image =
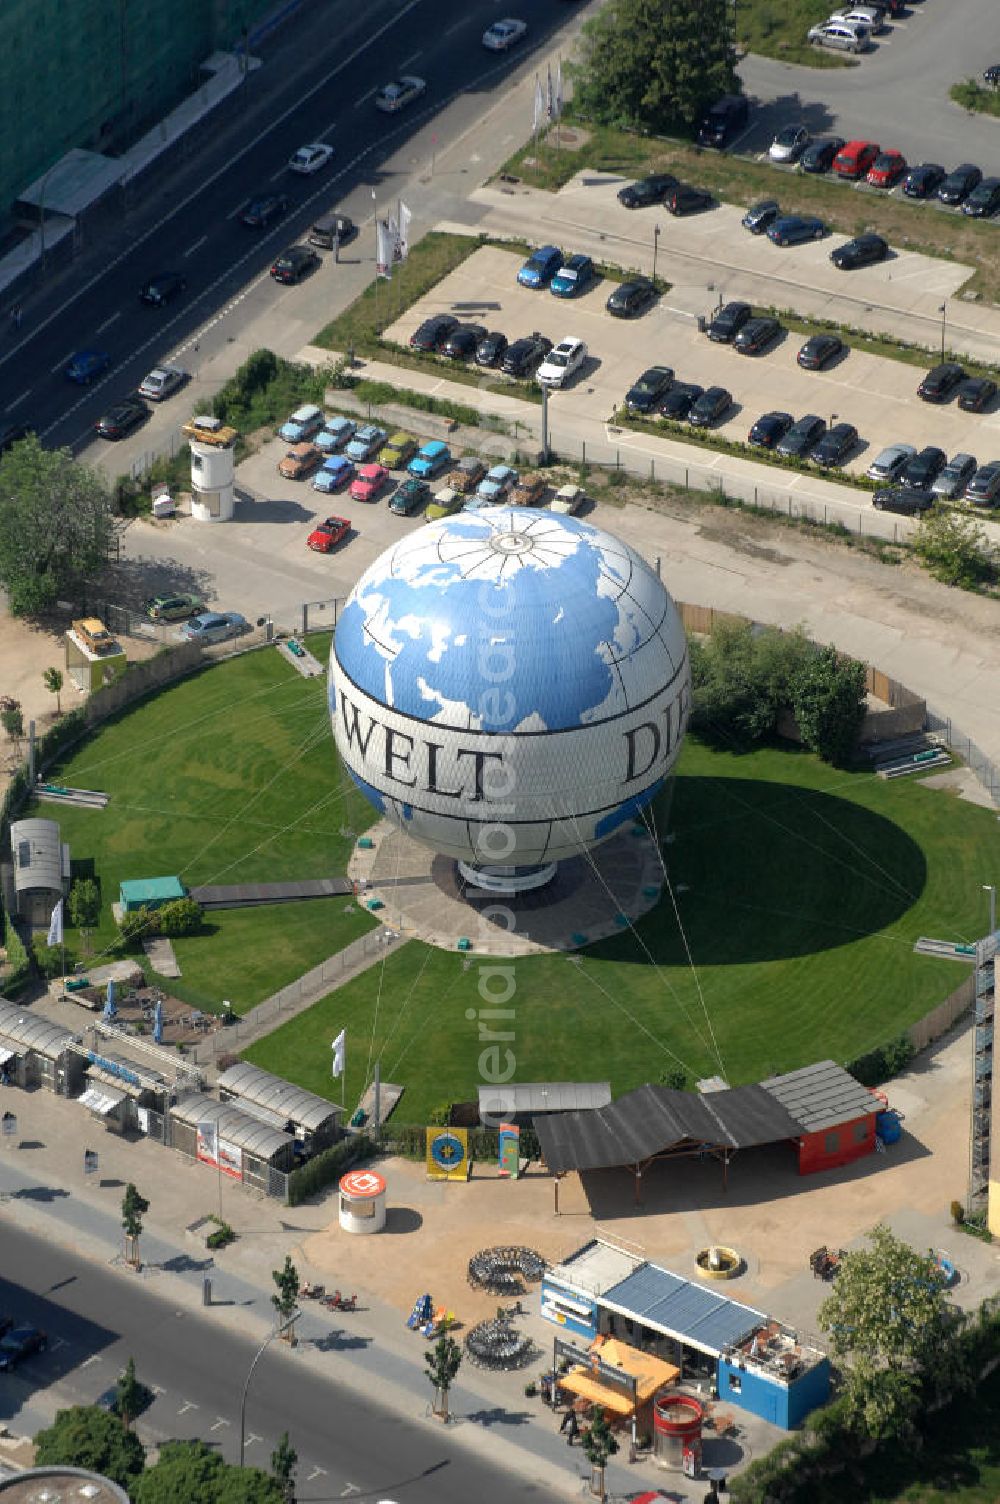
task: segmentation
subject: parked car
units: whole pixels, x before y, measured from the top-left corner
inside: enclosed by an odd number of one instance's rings
[[[520,338],[508,346],[501,365],[502,372],[507,375],[520,377],[528,375],[547,355],[552,347],[551,342],[536,330],[530,335]]]
[[[523,264],[517,274],[518,285],[535,290],[546,287],[563,263],[562,251],[557,247],[548,245],[535,250]]]
[[[855,180],[865,177],[867,173],[880,153],[880,148],[877,143],[858,139],[850,141],[844,146],[834,159],[833,170],[836,175],[845,178]]]
[[[779,163],[792,163],[798,160],[810,141],[810,134],[802,124],[788,124],[781,128],[773,138],[768,154],[771,161]]]
[[[105,373],[110,365],[110,357],[107,352],[95,349],[85,349],[72,355],[65,369],[66,378],[78,385],[86,385]]]
[[[459,321],[455,316],[448,314],[437,314],[423,321],[416,331],[411,335],[409,343],[412,348],[425,353],[433,352],[439,349],[451,333],[458,325]]]
[[[277,464],[278,473],[285,479],[294,480],[303,480],[323,463],[323,453],[312,443],[302,442],[292,446]]]
[[[413,477],[407,477],[397,488],[389,500],[389,509],[397,515],[407,516],[412,514],[428,501],[430,494],[430,486],[426,481]]]
[[[835,10],[830,14],[829,20],[865,28],[872,34],[879,34],[885,29],[884,12],[880,3],[872,5],[848,5]]]
[[[278,256],[270,268],[270,274],[273,279],[285,285],[293,285],[318,265],[321,259],[317,252],[310,246],[298,244],[287,249]]]
[[[178,273],[169,271],[160,273],[149,279],[140,290],[139,296],[141,301],[149,306],[158,307],[164,306],[182,293],[187,287],[186,279]]]
[[[804,370],[821,370],[846,350],[847,346],[839,336],[828,333],[821,333],[810,337],[797,352],[797,364]]]
[[[776,453],[780,456],[790,458],[805,458],[826,433],[827,425],[823,418],[813,414],[808,414],[796,420],[776,445]]]
[[[426,89],[426,83],[423,79],[413,75],[404,75],[381,87],[377,92],[374,100],[376,108],[385,113],[394,113],[403,109],[422,96]]]
[[[1000,64],[989,65],[984,71],[983,78],[985,83],[993,88],[1000,87]]]
[[[931,163],[922,163],[910,169],[903,180],[902,189],[905,196],[921,200],[934,197],[946,174],[942,165]]]
[[[355,473],[355,465],[343,454],[332,454],[327,457],[313,476],[312,485],[319,492],[329,494],[339,489],[350,481]]]
[[[472,494],[487,472],[485,463],[476,456],[466,456],[459,460],[457,466],[446,476],[446,484],[463,495]]]
[[[329,553],[348,537],[351,531],[351,524],[349,519],[333,515],[317,523],[314,529],[307,536],[307,546],[315,552]]]
[[[997,393],[997,384],[993,379],[982,377],[967,378],[959,385],[957,393],[957,405],[962,411],[982,412],[991,404]]]
[[[753,423],[749,431],[747,441],[750,445],[773,450],[793,425],[795,419],[791,413],[780,411],[771,411],[763,415]]]
[[[39,1329],[29,1325],[18,1325],[10,1328],[0,1339],[0,1371],[9,1372],[30,1356],[47,1348],[48,1344],[47,1335]]]
[[[744,228],[756,235],[764,234],[780,215],[780,204],[775,200],[764,200],[750,206],[742,218],[741,222]]]
[[[936,496],[952,499],[963,494],[976,471],[976,460],[971,454],[960,452],[955,454],[934,481],[931,489]]]
[[[608,312],[617,317],[631,317],[640,313],[656,299],[656,291],[653,283],[645,277],[636,277],[620,284],[612,292],[605,305]]]
[[[876,490],[872,498],[874,509],[912,516],[930,510],[934,503],[935,497],[932,491],[900,487],[893,487]]]
[[[316,446],[326,455],[342,449],[355,433],[358,424],[353,420],[339,415],[325,418],[323,428],[312,438]]]
[[[477,324],[459,324],[446,338],[440,352],[444,358],[459,360],[463,360],[472,358],[480,341],[485,337],[488,332],[485,326]]]
[[[973,164],[966,163],[958,166],[944,178],[937,190],[937,197],[941,203],[952,206],[961,204],[981,182],[983,176],[981,170]]]
[[[976,505],[993,507],[1000,499],[1000,459],[981,466],[966,487],[965,499]]]
[[[964,214],[971,217],[987,218],[993,216],[1000,207],[1000,177],[986,177],[975,187],[961,206]]]
[[[704,387],[694,383],[675,382],[658,404],[657,411],[660,417],[676,421],[681,421],[688,418],[692,405],[703,395]]]
[[[709,191],[684,183],[679,183],[667,195],[664,202],[667,209],[673,216],[680,216],[706,209],[714,202],[712,195]]]
[[[96,421],[95,430],[100,437],[112,441],[121,440],[148,418],[150,410],[142,398],[129,396],[122,399]]]
[[[569,257],[560,267],[550,283],[550,291],[553,295],[564,298],[571,298],[580,294],[586,290],[595,277],[595,270],[591,257],[580,252]]]
[[[809,28],[806,39],[813,44],[853,53],[867,51],[871,45],[870,32],[867,27],[842,21],[829,20]]]
[[[866,472],[868,478],[883,482],[891,482],[896,480],[905,466],[917,453],[916,446],[906,443],[896,443],[883,448],[871,463]]]
[[[721,386],[710,386],[690,406],[687,416],[688,422],[694,427],[706,427],[714,425],[731,409],[733,400],[731,393]]]
[[[566,337],[547,354],[536,372],[536,379],[541,386],[557,389],[568,385],[574,375],[580,370],[587,358],[588,352],[586,342],[576,337]]]
[[[811,457],[815,463],[826,468],[840,467],[858,442],[858,432],[854,425],[846,422],[839,422],[831,427],[814,448]]]
[[[922,380],[917,389],[917,395],[927,402],[940,403],[946,401],[966,378],[964,370],[959,364],[952,362],[944,362],[933,367]]]
[[[350,217],[334,210],[320,215],[313,223],[308,234],[308,241],[321,249],[339,251],[339,248],[357,236],[359,230]]]
[[[490,331],[481,339],[476,348],[475,355],[475,363],[482,367],[492,367],[501,361],[508,347],[507,337],[500,331]]]
[[[706,328],[706,333],[711,341],[721,343],[731,343],[735,336],[752,316],[753,310],[749,303],[741,301],[732,301],[720,308]]]
[[[777,246],[785,247],[823,238],[826,233],[826,226],[817,216],[782,216],[775,220],[767,229],[768,239]]]
[[[512,18],[505,18],[492,23],[482,35],[482,44],[488,50],[499,52],[507,51],[526,36],[528,28],[526,21]]]
[[[625,407],[627,411],[642,414],[649,413],[658,403],[671,386],[674,374],[672,368],[658,365],[646,369],[627,392],[625,396]]]
[[[406,431],[397,431],[391,434],[379,453],[379,462],[389,470],[403,470],[416,452],[418,446],[415,437]]]
[[[171,622],[184,620],[193,615],[203,613],[205,605],[196,595],[185,593],[155,595],[144,603],[144,612],[149,620]]]
[[[830,259],[839,270],[852,270],[880,262],[889,255],[889,246],[883,237],[873,233],[864,233],[836,248],[830,254]]]
[[[381,450],[388,438],[387,430],[375,424],[367,424],[357,429],[345,447],[344,454],[355,464],[365,463]]]
[[[544,495],[546,483],[544,477],[539,474],[522,476],[517,485],[511,493],[510,500],[512,506],[527,507],[538,507]]]
[[[711,107],[700,123],[697,138],[699,146],[722,148],[735,132],[747,123],[749,115],[749,101],[744,94],[723,96]]]
[[[425,511],[425,521],[432,522],[454,514],[462,509],[464,498],[458,493],[446,485],[437,491],[427,505]]]
[[[869,185],[884,189],[891,189],[903,178],[907,171],[907,162],[898,150],[891,149],[881,151],[868,171],[866,179]]]
[[[313,438],[324,426],[324,415],[321,408],[313,404],[305,404],[294,411],[286,421],[278,429],[277,436],[287,442],[299,442]]]
[[[326,143],[310,143],[296,150],[288,161],[289,170],[300,175],[312,175],[321,170],[331,159],[334,154],[334,147]]]
[[[930,489],[934,481],[944,468],[947,460],[946,452],[935,446],[925,446],[918,454],[910,458],[900,473],[899,481],[905,488],[921,490]]]
[[[659,205],[664,202],[667,194],[677,186],[678,180],[672,174],[655,174],[646,177],[624,187],[617,194],[618,202],[627,208],[634,209]]]
[[[813,140],[803,152],[799,160],[799,166],[802,171],[809,173],[823,173],[829,171],[836,156],[842,149],[846,143],[844,139],[836,136]]]
[[[736,334],[733,341],[733,348],[742,354],[749,355],[758,354],[769,346],[783,331],[782,326],[776,318],[768,315],[749,319]]]
[[[407,467],[408,473],[420,479],[430,480],[451,465],[452,457],[449,446],[442,441],[432,440],[424,443],[416,455],[410,461]]]
[[[360,466],[350,488],[350,494],[353,500],[365,503],[375,502],[391,478],[388,469],[381,464],[372,462]]]
[[[484,478],[479,483],[475,493],[478,498],[488,504],[500,504],[508,497],[519,481],[519,474],[517,470],[505,464],[498,464],[491,467]]]
[[[246,206],[240,216],[240,221],[244,226],[256,229],[266,229],[284,215],[288,211],[289,202],[286,195],[279,193],[270,193],[251,200]]]
[[[586,494],[581,486],[570,483],[558,488],[553,497],[550,504],[550,510],[557,515],[576,515],[581,509],[587,499]]]
[[[187,372],[176,366],[163,365],[155,367],[143,379],[138,386],[138,394],[147,400],[158,401],[164,400],[184,385],[188,378]]]
[[[233,612],[204,612],[195,616],[180,628],[180,634],[183,639],[197,642],[208,645],[242,635],[249,630],[249,624],[243,615]]]

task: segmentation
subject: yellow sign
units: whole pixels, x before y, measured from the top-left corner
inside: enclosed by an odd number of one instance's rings
[[[428,1179],[466,1181],[468,1173],[468,1151],[467,1128],[439,1128],[427,1127],[426,1132],[426,1168]]]

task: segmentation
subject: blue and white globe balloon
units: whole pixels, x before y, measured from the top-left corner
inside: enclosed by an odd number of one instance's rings
[[[339,617],[330,659],[329,701],[337,747],[354,780],[379,811],[433,850],[453,857],[483,886],[532,886],[558,862],[599,844],[633,819],[664,785],[679,755],[690,708],[690,673],[685,633],[676,607],[656,573],[626,544],[579,519],[526,509],[505,507],[455,515],[409,533],[379,557],[358,581]]]

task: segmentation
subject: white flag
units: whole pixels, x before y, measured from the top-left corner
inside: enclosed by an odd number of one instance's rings
[[[411,219],[411,212],[402,200],[399,200],[397,209],[398,231],[398,244],[399,260],[407,259],[409,248],[409,231]]]
[[[533,133],[537,135],[544,117],[545,104],[542,86],[539,78],[536,73],[533,119]]]
[[[555,103],[553,81],[550,63],[547,67],[546,110],[547,117],[550,121],[554,119],[555,115]]]
[[[332,1068],[332,1074],[333,1078],[343,1077],[345,1073],[346,1030],[342,1030],[332,1044],[333,1055]]]
[[[563,101],[563,91],[561,65],[561,56],[557,62],[557,69],[555,83],[555,96],[554,100],[555,110],[555,119],[558,121],[561,117]]]
[[[387,220],[377,220],[377,246],[376,273],[378,277],[390,278],[394,247],[394,239]]]
[[[390,214],[387,219],[386,223],[393,264],[401,259],[399,244],[399,230],[397,218]]]
[[[47,942],[49,946],[61,945],[64,939],[63,916],[63,900],[61,898],[52,911],[48,933]]]

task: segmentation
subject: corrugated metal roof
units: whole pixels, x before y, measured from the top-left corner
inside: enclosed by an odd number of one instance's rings
[[[744,1340],[766,1323],[766,1314],[735,1302],[719,1293],[648,1262],[601,1296],[601,1304],[716,1357],[727,1347]]]
[[[246,1062],[239,1062],[220,1074],[217,1083],[220,1089],[253,1103],[310,1132],[316,1132],[332,1118],[338,1116],[341,1110],[328,1100]]]
[[[20,1055],[26,1048],[49,1059],[56,1059],[70,1048],[76,1038],[71,1031],[40,1016],[32,1014],[23,1007],[0,1000],[0,1038],[8,1042],[23,1047],[17,1050]]]
[[[501,1086],[479,1086],[478,1091],[480,1114],[495,1117],[509,1114],[574,1110],[592,1110],[610,1105],[612,1098],[609,1082],[587,1082],[579,1083],[563,1082],[558,1083],[513,1084]]]
[[[294,1142],[293,1136],[263,1124],[243,1112],[234,1103],[223,1103],[207,1095],[195,1093],[183,1098],[171,1109],[172,1116],[180,1122],[196,1127],[200,1122],[217,1122],[219,1137],[228,1140],[246,1152],[269,1161],[286,1146]]]
[[[881,1104],[878,1099],[844,1069],[830,1059],[796,1071],[772,1077],[761,1083],[762,1089],[783,1106],[798,1122],[801,1132],[817,1132],[879,1112]]]
[[[11,823],[10,831],[14,870],[15,891],[40,888],[50,890],[57,895],[62,892],[62,845],[60,827],[57,822],[43,818],[31,817]]]

